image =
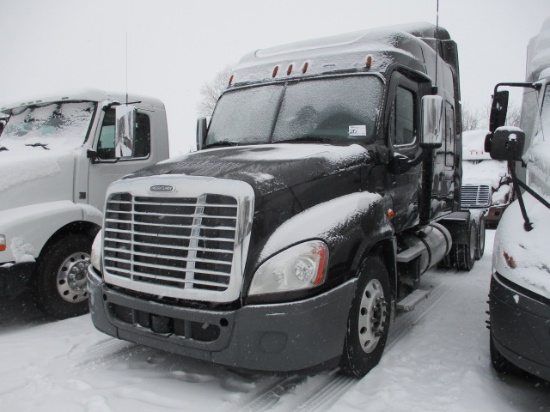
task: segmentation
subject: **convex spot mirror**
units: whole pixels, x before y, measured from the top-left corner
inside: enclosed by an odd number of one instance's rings
[[[443,111],[444,105],[442,96],[429,95],[422,98],[422,130],[420,142],[421,147],[428,148],[437,148],[441,147],[442,143],[444,128],[443,122],[444,118]]]
[[[129,105],[120,105],[115,108],[116,112],[115,131],[115,158],[127,158],[133,156],[134,134],[135,128],[135,121],[136,107]]]
[[[516,127],[504,126],[496,129],[490,141],[490,154],[492,158],[497,160],[520,161],[522,156],[525,142],[525,132]]]

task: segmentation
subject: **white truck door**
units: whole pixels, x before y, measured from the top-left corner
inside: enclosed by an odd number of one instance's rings
[[[109,184],[123,176],[153,163],[153,157],[151,153],[151,112],[137,110],[133,116],[134,137],[133,142],[117,142],[115,130],[116,115],[115,108],[107,108],[103,113],[103,118],[96,132],[94,147],[97,156],[90,160],[90,167],[87,198],[89,204],[103,211],[106,191]],[[125,148],[120,148],[122,143]],[[125,157],[120,157],[122,153]],[[129,148],[130,150],[123,150]]]

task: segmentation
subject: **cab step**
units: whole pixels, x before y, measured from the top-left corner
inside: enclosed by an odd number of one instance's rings
[[[397,303],[397,310],[408,312],[414,310],[419,303],[428,298],[430,291],[419,289],[413,290],[413,292]]]

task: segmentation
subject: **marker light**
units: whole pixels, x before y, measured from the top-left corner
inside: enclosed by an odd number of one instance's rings
[[[372,55],[367,55],[365,62],[365,65],[367,69],[371,69],[369,68],[371,67],[373,58]]]
[[[276,77],[277,74],[279,69],[279,66],[276,66],[273,68],[272,75],[273,78]]]
[[[306,63],[305,61],[302,67],[302,73],[305,74],[308,69],[309,64],[308,64],[307,60]]]
[[[0,235],[0,251],[5,251],[6,249],[6,239],[5,235]]]
[[[287,66],[287,72],[286,70],[287,75],[290,75],[293,69],[293,64],[289,64],[288,68]]]
[[[299,290],[312,288],[323,283],[325,279],[326,270],[328,259],[328,247],[324,242],[316,240],[296,245],[274,256],[262,264],[255,274],[250,287],[249,295],[255,295]]]
[[[230,86],[232,83],[234,79],[234,74],[232,74],[229,79],[228,85]]]

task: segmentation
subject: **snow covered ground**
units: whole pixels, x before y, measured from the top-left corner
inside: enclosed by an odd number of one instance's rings
[[[76,412],[207,411],[328,411],[550,411],[550,383],[525,376],[500,378],[491,368],[489,357],[488,332],[485,326],[494,231],[489,231],[485,256],[470,273],[438,270],[429,271],[423,278],[423,288],[432,290],[429,299],[413,312],[397,318],[393,326],[386,352],[380,364],[364,378],[358,381],[340,376],[336,371],[328,371],[309,376],[282,376],[234,371],[111,338],[95,330],[88,315],[63,321],[49,322],[44,320],[36,309],[24,299],[0,303],[0,411]]]

